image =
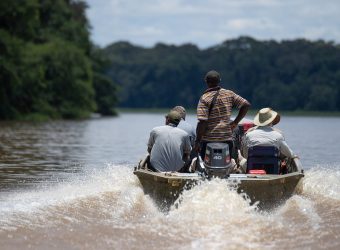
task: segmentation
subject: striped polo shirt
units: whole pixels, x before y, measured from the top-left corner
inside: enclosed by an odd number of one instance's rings
[[[211,88],[207,89],[201,97],[198,104],[197,109],[197,114],[198,120],[203,120],[208,122],[206,131],[202,138],[203,141],[228,141],[232,140],[232,131],[230,125],[230,117],[232,112],[232,108],[236,108],[240,109],[244,104],[248,104],[248,101],[235,93],[233,91],[224,89],[218,86],[218,87]],[[210,114],[208,114],[211,103],[214,96],[219,88],[220,90]]]

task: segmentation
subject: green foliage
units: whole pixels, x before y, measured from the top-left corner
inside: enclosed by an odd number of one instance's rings
[[[114,108],[117,102],[116,95],[115,97],[116,89],[116,85],[112,82],[110,78],[107,77],[102,74],[94,74],[94,86],[96,94],[96,100],[95,98],[98,107],[97,110],[100,114],[105,115],[116,115],[116,112]]]
[[[22,48],[23,42],[19,39],[9,34],[9,32],[0,29],[0,94],[0,117],[7,119],[12,119],[17,117],[18,113],[17,109],[14,104],[20,96],[21,82],[18,73],[18,69],[17,65],[19,65],[21,60]]]
[[[18,1],[6,0],[2,0],[0,3],[0,29],[5,30],[11,35],[21,39],[30,40],[34,39],[37,33],[39,26],[39,11],[38,9],[39,5],[38,0],[24,0]]]
[[[89,37],[89,26],[85,13],[87,6],[86,2],[73,0],[38,0],[14,1],[4,0],[0,4],[0,119],[35,119],[40,120],[50,118],[80,118],[89,117],[91,112],[98,111],[107,114],[114,114],[115,96],[116,87],[110,79],[106,79],[103,75],[104,68],[91,53],[92,46]],[[100,91],[107,98],[98,99],[95,90]],[[99,110],[95,101],[98,101]]]
[[[27,112],[39,112],[48,115],[53,118],[71,118],[88,116],[90,112],[95,110],[94,95],[94,91],[92,85],[92,73],[90,61],[83,52],[72,44],[61,40],[54,40],[53,42],[42,44],[44,45],[30,45],[26,51],[24,67],[22,73],[22,78],[25,79],[25,86],[22,95],[22,101]]]
[[[258,41],[249,37],[239,37],[241,38],[226,41],[216,46],[202,50],[193,45],[189,44],[178,46],[159,44],[152,48],[143,48],[124,42],[115,43],[104,49],[104,53],[108,56],[111,62],[111,66],[107,72],[108,76],[120,86],[119,103],[120,107],[137,108],[167,108],[177,105],[182,105],[188,108],[195,108],[199,98],[206,86],[203,80],[205,73],[212,69],[219,71],[222,77],[222,86],[232,90],[249,100],[255,109],[270,106],[279,110],[305,110],[326,111],[340,110],[340,47],[331,42],[319,41],[312,42],[304,39],[278,42],[274,41]]]
[[[46,42],[44,41],[54,40],[56,37],[71,42],[76,46],[83,49],[86,54],[89,54],[89,52],[91,45],[89,38],[89,26],[86,18],[85,13],[87,6],[86,2],[80,1],[54,0],[40,0],[41,3],[39,7],[40,15],[40,21],[41,25],[38,40]]]
[[[327,86],[319,85],[316,85],[312,86],[311,90],[306,107],[309,110],[331,111],[335,111],[336,109],[336,104],[338,95],[339,95],[337,91],[334,91],[331,87]]]
[[[113,108],[116,106],[117,102],[116,94],[117,90],[117,85],[113,83],[111,79],[105,75],[105,70],[106,72],[108,65],[109,67],[109,62],[105,56],[98,47],[91,50],[92,66],[94,72],[93,81],[95,92],[95,100],[97,104],[97,112],[103,115],[116,115],[116,110]]]

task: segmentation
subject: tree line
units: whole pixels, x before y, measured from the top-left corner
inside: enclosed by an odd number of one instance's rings
[[[214,68],[221,73],[223,87],[233,90],[250,101],[254,109],[269,106],[279,110],[297,110],[340,111],[340,48],[338,44],[321,40],[313,41],[302,39],[282,41],[259,41],[249,37],[241,37],[229,40],[206,49],[199,49],[195,44],[185,44],[177,46],[160,43],[151,48],[146,48],[126,42],[118,42],[104,48],[99,48],[90,41],[90,25],[86,16],[87,2],[80,0],[24,0],[20,1],[2,0],[0,4],[0,119],[35,119],[84,118],[95,112],[105,115],[115,114],[115,106],[134,108],[168,108],[180,104],[188,108],[195,108],[202,93],[206,87],[203,79],[206,72]]]
[[[289,40],[280,42],[272,40],[266,41],[259,41],[249,37],[239,37],[206,49],[200,49],[193,44],[185,44],[180,46],[168,45],[160,43],[151,48],[146,48],[130,44],[129,42],[118,42],[104,48],[102,52],[109,57],[110,65],[106,74],[120,86],[119,105],[123,107],[138,108],[167,108],[177,105],[182,105],[188,108],[195,108],[202,93],[206,87],[203,79],[206,72],[214,68],[221,73],[223,87],[233,90],[250,101],[253,109],[268,106],[278,110],[340,111],[340,46],[334,43],[321,40],[311,41],[304,39]]]
[[[85,13],[87,5],[84,1],[72,0],[24,0],[20,1],[2,0],[0,4],[0,119],[12,119],[79,118],[88,117],[93,111],[106,115],[111,115],[115,113],[116,97],[116,85],[105,75],[107,64],[100,51],[90,40],[90,27]]]

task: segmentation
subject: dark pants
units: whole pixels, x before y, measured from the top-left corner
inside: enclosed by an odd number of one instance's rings
[[[156,172],[160,172],[152,166],[150,159],[150,155],[148,155],[147,158],[147,168],[152,171]]]
[[[202,141],[200,147],[200,155],[203,161],[204,161],[204,159],[206,148],[208,143],[227,143],[229,147],[229,151],[230,157],[232,157],[233,143],[233,141],[222,141],[218,142],[214,141],[215,142],[209,141]]]

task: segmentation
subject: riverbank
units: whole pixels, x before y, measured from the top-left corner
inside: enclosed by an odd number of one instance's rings
[[[281,115],[288,116],[294,116],[313,117],[340,117],[340,111],[313,111],[297,110],[295,111],[278,111]],[[143,108],[117,108],[118,113],[156,113],[165,114],[170,111],[168,110],[170,109],[160,108],[149,108],[151,109]],[[195,114],[197,110],[193,109],[188,109],[185,111],[189,114]],[[247,115],[255,115],[258,111],[259,110],[249,110]],[[237,111],[234,111],[234,115],[235,113]]]
[[[113,117],[118,116],[122,113],[149,113],[160,114],[164,115],[168,113],[170,109],[160,108],[149,108],[151,109],[143,108],[117,108],[115,114],[111,116],[103,116],[97,113],[87,113],[79,117],[75,118],[50,117],[42,114],[34,113],[27,115],[18,117],[14,119],[4,120],[1,121],[16,121],[41,122],[61,120],[82,120],[95,119],[105,117]],[[278,111],[281,115],[285,116],[320,117],[340,117],[340,111],[324,111],[326,112],[318,111],[305,111],[299,110],[297,111]],[[247,115],[251,116],[255,116],[258,110],[249,110]],[[196,114],[196,109],[186,109],[187,114]],[[235,117],[237,110],[234,110],[233,115]]]

